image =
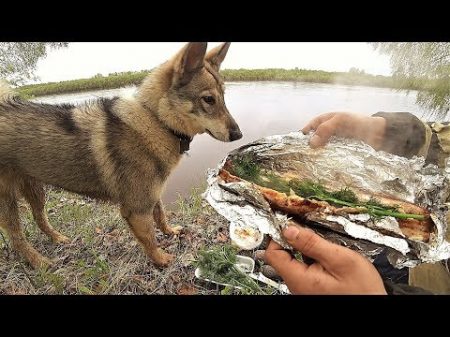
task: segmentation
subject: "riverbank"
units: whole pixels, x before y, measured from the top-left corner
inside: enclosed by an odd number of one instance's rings
[[[226,82],[249,81],[284,81],[301,82],[324,83],[378,87],[389,88],[396,88],[393,78],[379,75],[376,76],[357,71],[345,72],[328,72],[324,71],[297,69],[227,69],[220,72]],[[139,85],[151,70],[144,70],[139,72],[134,72],[112,73],[107,76],[97,75],[91,78],[29,85],[22,86],[16,89],[23,98],[31,98],[40,96],[62,94],[95,90],[114,89],[126,86]],[[419,90],[420,86],[416,84],[404,89]]]
[[[49,270],[34,270],[12,249],[8,237],[0,232],[0,294],[126,294],[219,294],[221,289],[214,285],[196,280],[194,273],[193,263],[197,250],[229,241],[227,221],[216,213],[201,198],[199,189],[194,189],[190,196],[177,200],[177,212],[167,211],[167,219],[170,226],[183,225],[182,235],[168,237],[157,230],[157,238],[160,246],[168,252],[176,256],[176,260],[166,268],[159,268],[151,263],[121,217],[118,208],[112,205],[95,201],[81,196],[50,187],[46,207],[50,223],[60,232],[70,238],[71,243],[59,245],[54,244],[35,225],[28,205],[24,203],[20,205],[22,221],[28,240],[40,253],[53,260],[54,264]]]

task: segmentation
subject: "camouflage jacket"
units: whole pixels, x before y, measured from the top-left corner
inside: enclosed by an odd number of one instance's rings
[[[409,158],[415,155],[423,156],[427,163],[438,165],[441,168],[445,167],[447,159],[450,155],[450,127],[449,123],[423,122],[412,114],[405,112],[378,112],[372,116],[384,117],[386,121],[386,131],[383,144],[381,150]],[[410,284],[417,285],[436,292],[447,292],[450,286],[449,259],[439,264],[425,266],[412,269],[410,273]],[[447,280],[438,280],[441,284],[437,286],[433,284],[433,274],[439,271]],[[395,287],[390,291],[393,293],[405,293],[405,291],[397,289]],[[450,242],[450,230],[448,230],[446,237]],[[414,279],[427,281],[418,281],[414,284]],[[416,288],[412,293],[418,293]],[[413,282],[411,282],[411,276],[413,276]]]

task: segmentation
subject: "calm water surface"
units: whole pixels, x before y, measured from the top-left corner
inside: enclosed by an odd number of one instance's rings
[[[225,157],[228,152],[235,148],[259,138],[275,134],[280,134],[298,130],[312,118],[324,112],[337,111],[357,112],[369,115],[381,111],[405,111],[410,112],[421,118],[426,118],[427,112],[415,103],[416,92],[409,93],[382,88],[378,88],[310,83],[276,82],[245,82],[233,83],[227,83],[225,97],[227,107],[238,123],[244,136],[241,140],[231,143],[222,143],[206,135],[196,136],[191,145],[191,149],[188,156],[184,156],[180,164],[170,177],[163,198],[166,204],[174,202],[179,195],[187,195],[193,187],[205,184],[206,170],[217,165],[221,159]],[[120,89],[95,91],[64,95],[46,96],[34,100],[49,103],[81,103],[89,99],[100,97],[110,97],[118,95],[132,95],[135,90],[134,86]]]

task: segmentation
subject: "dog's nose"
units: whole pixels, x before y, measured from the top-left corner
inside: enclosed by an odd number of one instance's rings
[[[242,134],[239,128],[235,129],[230,130],[229,135],[229,137],[230,141],[234,141],[242,138],[243,135]]]

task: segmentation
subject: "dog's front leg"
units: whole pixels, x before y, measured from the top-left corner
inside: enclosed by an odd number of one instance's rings
[[[158,248],[153,224],[153,216],[152,212],[140,214],[130,211],[122,207],[121,212],[122,215],[127,222],[135,236],[142,245],[146,253],[155,264],[161,266],[167,266],[176,256],[166,253],[163,249]]]
[[[171,235],[179,235],[182,229],[182,226],[180,226],[170,227],[167,222],[166,217],[163,205],[160,199],[155,205],[153,212],[153,216],[157,226],[164,234]]]

